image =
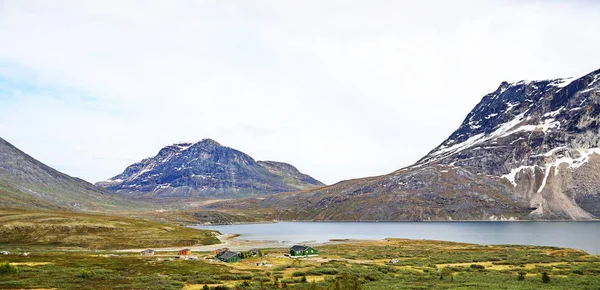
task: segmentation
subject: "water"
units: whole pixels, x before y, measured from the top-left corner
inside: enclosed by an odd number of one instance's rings
[[[319,243],[326,242],[332,239],[356,239],[375,240],[387,238],[399,238],[439,240],[483,244],[507,244],[553,246],[580,249],[592,254],[598,254],[600,250],[600,222],[475,222],[282,222],[266,224],[253,224],[210,226],[197,226],[193,228],[217,230],[225,234],[240,234],[240,239],[253,240],[275,240],[287,245],[298,243]]]

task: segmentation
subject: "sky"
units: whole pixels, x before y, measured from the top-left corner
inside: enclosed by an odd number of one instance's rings
[[[53,168],[93,183],[121,173],[128,165],[155,154],[164,146],[184,141],[196,141],[207,137],[248,154],[255,159],[289,162],[302,171],[328,184],[347,179],[385,174],[414,163],[447,138],[484,95],[495,90],[501,82],[579,76],[600,68],[600,3],[595,1],[384,1],[293,1],[208,1],[111,1],[0,0],[0,137]]]

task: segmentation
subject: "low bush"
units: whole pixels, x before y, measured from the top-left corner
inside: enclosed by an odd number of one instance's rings
[[[573,274],[584,275],[583,271],[579,270],[573,270],[572,272]]]
[[[82,278],[86,279],[91,278],[96,276],[96,273],[94,271],[85,269],[82,269],[78,275],[76,275],[80,278]]]
[[[292,275],[294,277],[305,276],[307,273],[299,271],[295,271],[297,272],[293,272]]]
[[[546,273],[548,272],[543,272],[542,275],[542,282],[545,283],[549,283],[550,281],[550,276]]]
[[[15,274],[19,272],[18,267],[9,263],[2,263],[4,264],[0,264],[0,274]]]
[[[222,275],[216,276],[216,279],[221,280],[252,280],[252,275],[248,274],[224,274]]]

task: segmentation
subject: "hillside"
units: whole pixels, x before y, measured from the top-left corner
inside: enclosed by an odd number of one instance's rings
[[[232,198],[308,189],[323,185],[322,183],[307,175],[300,172],[293,166],[285,163],[269,161],[256,161],[248,155],[239,151],[222,145],[211,139],[205,139],[195,143],[180,143],[162,148],[156,156],[145,159],[126,168],[124,172],[108,180],[96,183],[97,185],[122,194],[133,197],[159,198],[174,197]]]
[[[331,186],[301,192],[280,194],[261,199],[251,199],[211,204],[210,208],[251,208],[269,212],[269,217],[280,219],[355,220],[434,220],[463,219],[486,220],[509,219],[594,219],[600,216],[600,69],[580,78],[571,78],[537,81],[504,82],[493,92],[485,96],[467,116],[459,128],[450,137],[415,164],[386,175],[340,182]]]
[[[140,207],[140,202],[136,205],[120,196],[80,179],[69,176],[45,165],[15,147],[0,137],[0,207],[40,208],[55,209],[82,210],[119,210],[119,209]]]
[[[3,248],[12,247],[24,248],[38,246],[53,248],[57,247],[78,248],[84,248],[93,250],[104,249],[120,249],[158,247],[193,246],[215,244],[220,242],[211,231],[198,230],[174,224],[168,224],[139,219],[78,212],[54,210],[50,211],[42,210],[0,209],[0,244]]]

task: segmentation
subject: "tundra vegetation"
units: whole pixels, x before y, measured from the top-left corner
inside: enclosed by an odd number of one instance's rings
[[[98,214],[54,211],[37,211],[17,209],[0,209],[0,249],[10,247],[38,247],[50,249],[63,248],[93,250],[100,250],[105,249],[112,250],[138,248],[190,246],[215,244],[220,242],[212,232],[194,229],[171,223],[161,223],[150,220],[117,216],[109,216]]]
[[[142,256],[138,253],[128,253],[109,250],[59,250],[33,245],[24,245],[10,249],[13,254],[0,257],[0,268],[15,269],[0,272],[0,288],[29,288],[96,289],[109,287],[113,289],[368,289],[584,289],[597,289],[600,284],[600,257],[577,250],[548,247],[524,246],[491,246],[435,241],[389,239],[382,241],[358,242],[319,246],[320,257],[292,259],[283,256],[288,249],[263,249],[265,256],[247,258],[238,263],[223,263],[210,258],[191,261],[172,259],[178,252],[159,252],[154,256]],[[29,256],[21,256],[18,252],[29,252]],[[207,252],[197,254],[202,257],[211,255]],[[388,263],[392,259],[399,260],[394,264]]]

